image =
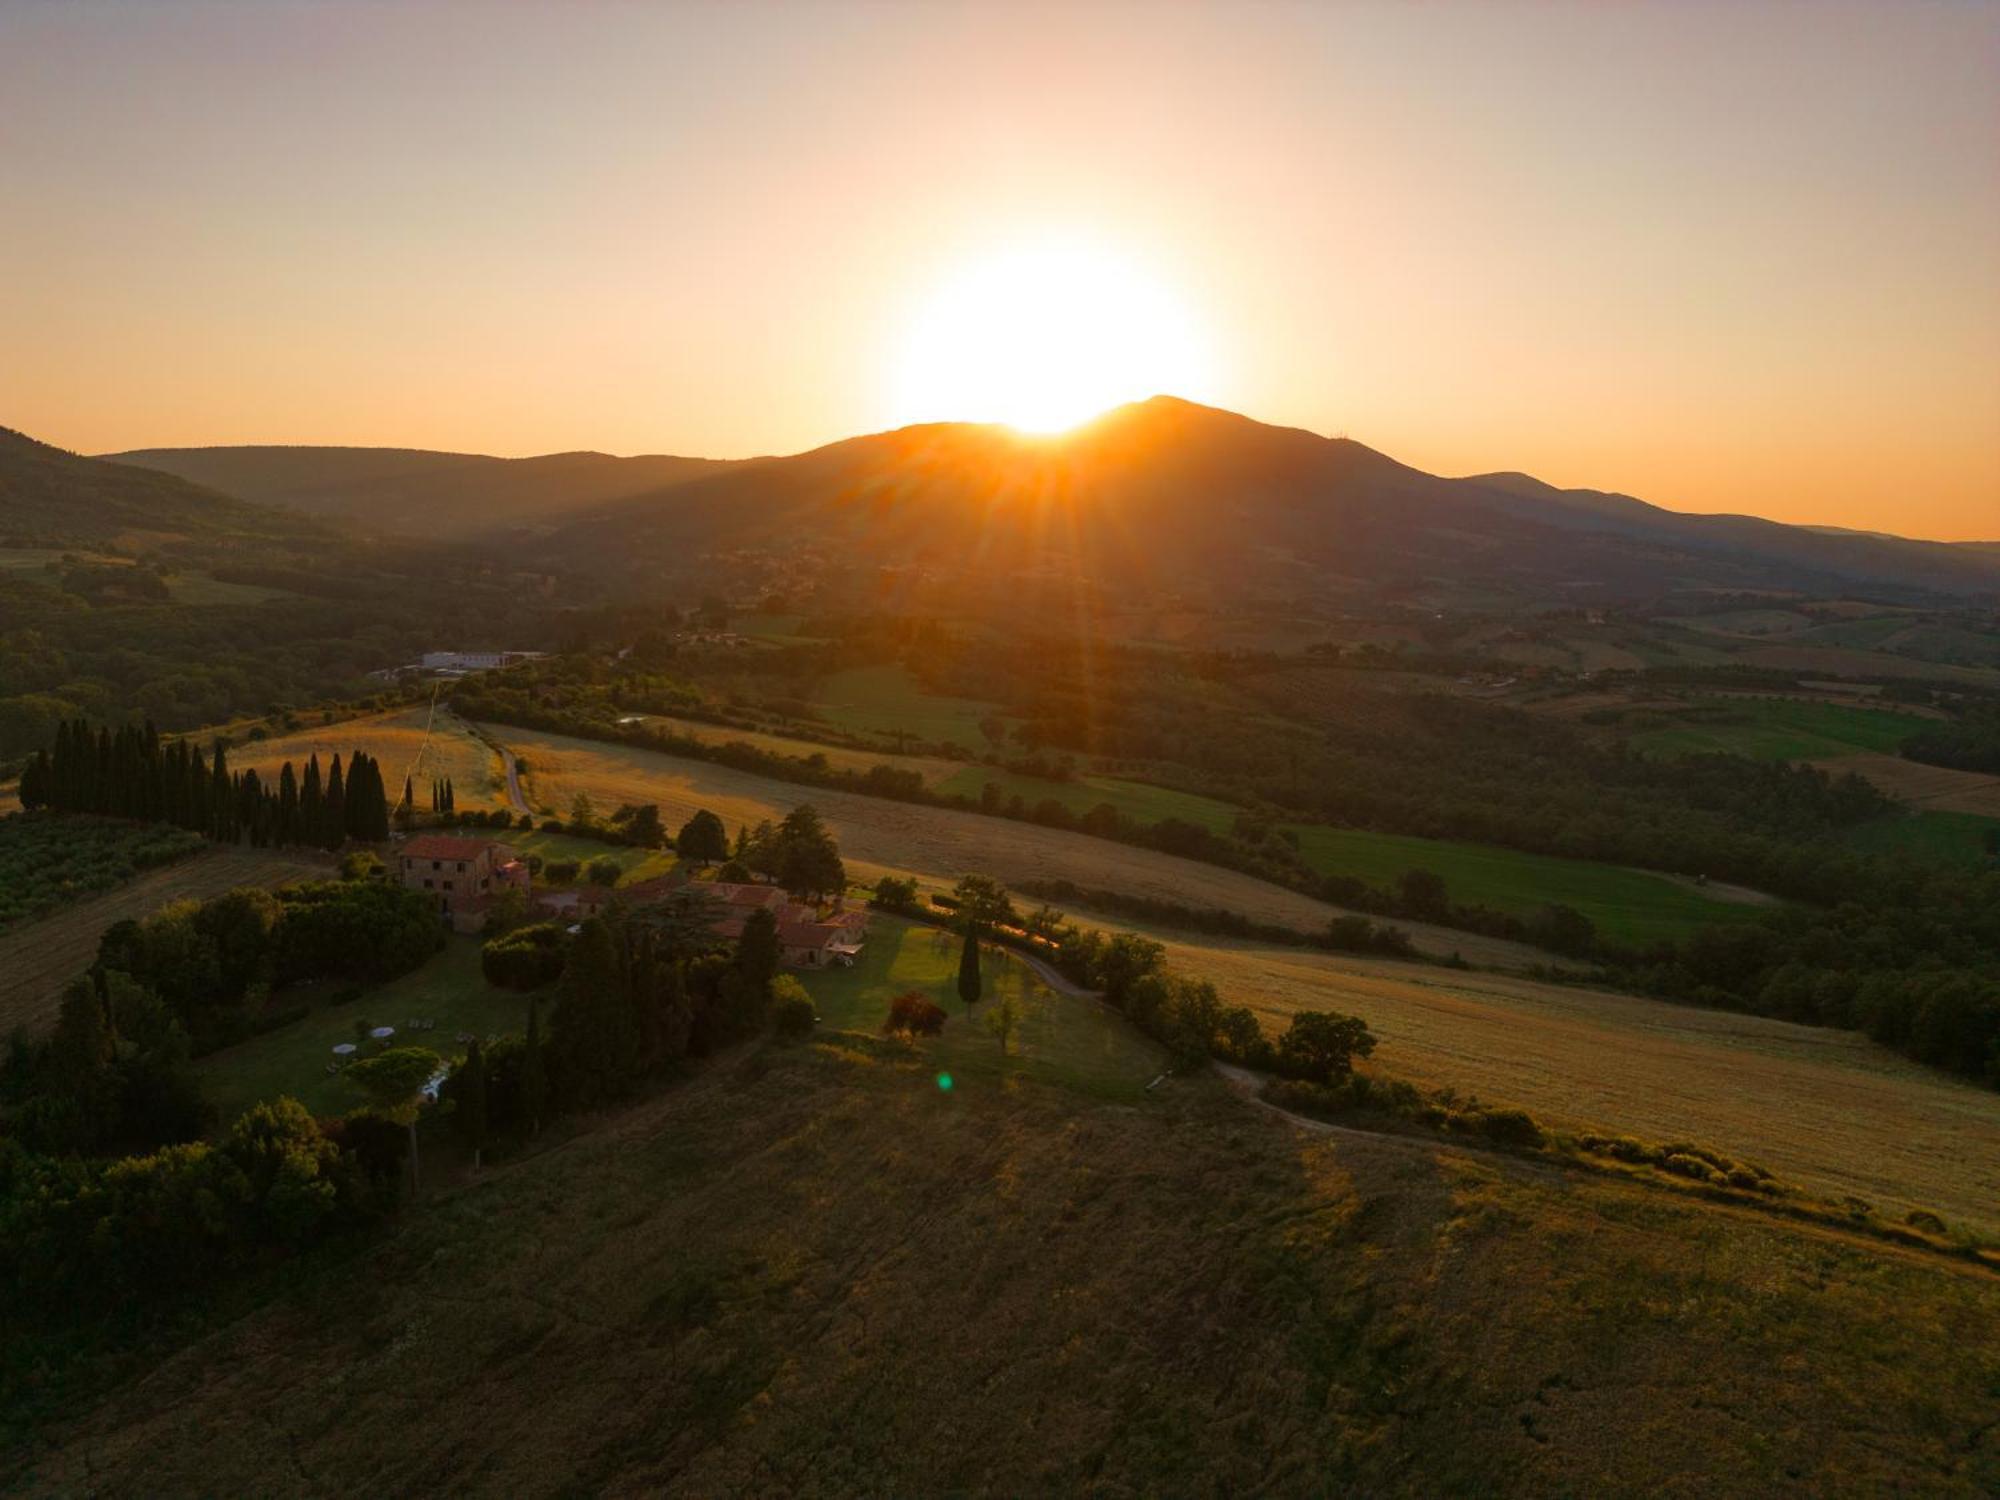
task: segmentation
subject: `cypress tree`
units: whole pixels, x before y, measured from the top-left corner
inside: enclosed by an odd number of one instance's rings
[[[341,759],[337,753],[332,760],[325,791],[325,803],[319,832],[321,845],[328,850],[338,849],[346,838],[346,796]]]
[[[299,808],[299,791],[292,763],[288,760],[282,764],[279,778],[274,833],[275,842],[281,845],[291,845],[298,842]]]
[[[453,1092],[455,1108],[454,1122],[460,1142],[471,1151],[475,1171],[481,1166],[483,1149],[488,1135],[488,1089],[483,1055],[478,1041],[474,1039],[469,1045],[467,1055],[460,1067]]]
[[[979,964],[978,936],[975,924],[967,921],[957,980],[957,992],[962,1002],[970,1009],[981,998],[982,982]]]
[[[406,775],[401,804],[404,809],[414,809],[413,780],[412,776]]]
[[[319,844],[324,810],[320,768],[315,751],[309,758],[301,785],[298,813],[297,842],[303,845],[315,845]]]
[[[452,780],[447,776],[443,784],[443,810],[449,813],[455,811],[455,798]]]
[[[209,835],[218,841],[229,842],[235,839],[235,802],[234,789],[227,766],[226,748],[219,740],[215,745],[210,780],[209,806],[210,812]]]

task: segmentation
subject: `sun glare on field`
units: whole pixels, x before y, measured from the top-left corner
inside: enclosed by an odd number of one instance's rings
[[[917,310],[904,350],[896,395],[896,421],[964,420],[1002,422],[1027,432],[1052,433],[1072,427],[1116,405],[1162,392],[1204,401],[1215,399],[1213,361],[1185,304],[1141,266],[1105,248],[1078,242],[1049,240],[1007,248],[967,265],[935,286]]]

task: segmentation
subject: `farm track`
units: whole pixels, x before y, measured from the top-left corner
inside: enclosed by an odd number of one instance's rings
[[[0,1036],[20,1026],[35,1031],[51,1020],[64,986],[93,962],[102,931],[122,919],[140,918],[175,900],[206,898],[239,886],[273,886],[330,870],[330,860],[307,851],[218,848],[143,874],[121,887],[0,934]]]

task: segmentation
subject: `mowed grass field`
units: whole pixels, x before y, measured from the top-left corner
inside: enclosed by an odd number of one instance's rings
[[[988,783],[998,786],[1003,801],[1017,796],[1031,809],[1044,800],[1054,800],[1076,814],[1084,814],[1101,805],[1109,805],[1132,822],[1148,826],[1172,818],[1226,834],[1241,811],[1236,805],[1194,794],[1108,776],[1084,775],[1068,782],[1022,775],[994,767],[969,764],[941,783],[937,789],[944,793],[978,799]]]
[[[1679,722],[1633,735],[1628,744],[1640,754],[1668,757],[1717,752],[1768,761],[1806,761],[1863,752],[1893,752],[1902,741],[1935,722],[1920,715],[1823,702],[1772,698],[1716,697],[1689,701],[1678,713]]]
[[[435,777],[450,777],[458,809],[466,811],[507,805],[505,773],[498,755],[440,703],[433,721],[430,706],[422,705],[321,725],[314,725],[263,740],[237,740],[228,753],[233,770],[256,769],[260,778],[275,777],[286,759],[300,775],[309,756],[318,754],[324,775],[336,753],[345,761],[357,748],[380,760],[392,808],[400,798],[405,776],[413,777],[418,808],[429,810],[429,782]]]
[[[928,743],[951,743],[976,751],[988,748],[989,741],[979,722],[996,711],[991,703],[930,695],[902,665],[885,665],[851,669],[831,674],[821,681],[813,699],[814,707],[831,723],[848,732],[893,737],[900,731]]]
[[[116,890],[0,932],[0,1037],[19,1025],[35,1032],[52,1022],[63,987],[93,962],[101,933],[116,921],[143,917],[174,900],[206,898],[238,886],[275,886],[295,880],[330,875],[331,862],[308,851],[217,848],[140,876]]]
[[[110,1389],[0,1454],[0,1486],[25,1495],[664,1495],[1601,1496],[1991,1494],[2000,1483],[1992,1426],[2000,1290],[1978,1269],[1601,1177],[1397,1138],[1304,1133],[1199,1075],[1121,1105],[1024,1078],[938,1090],[930,1057],[844,1032],[715,1060],[689,1082],[561,1136],[410,1212],[352,1255],[318,1258],[187,1346],[131,1361]]]
[[[655,802],[670,829],[702,807],[717,813],[733,835],[740,824],[780,818],[794,806],[809,802],[821,812],[838,837],[851,879],[871,881],[885,873],[910,874],[948,886],[967,873],[987,873],[1009,882],[1058,879],[1177,902],[1218,906],[1309,929],[1323,927],[1339,910],[1316,899],[1222,868],[1079,834],[969,812],[915,805],[803,786],[657,752],[501,726],[488,730],[532,765],[537,796],[550,806],[565,807],[578,790],[587,792],[600,809],[626,802]],[[1525,945],[1414,923],[1404,924],[1420,947],[1441,956],[1458,950],[1471,962],[1526,968],[1550,956]]]
[[[525,1031],[530,997],[488,985],[480,969],[480,938],[454,935],[434,958],[419,969],[339,1006],[324,1003],[340,986],[321,984],[280,993],[272,1001],[279,1008],[309,1002],[313,1012],[298,1022],[199,1059],[195,1065],[204,1093],[217,1104],[225,1125],[253,1103],[289,1094],[317,1115],[343,1114],[367,1102],[358,1090],[327,1070],[336,1044],[356,1041],[356,1023],[397,1028],[392,1044],[426,1047],[453,1061],[465,1052],[456,1038],[460,1030],[484,1037]],[[409,1029],[412,1019],[435,1022],[429,1029]]]
[[[1502,976],[1462,973],[1155,932],[1168,939],[1171,965],[1212,978],[1229,1002],[1249,1005],[1275,1030],[1301,1009],[1361,1015],[1380,1038],[1374,1062],[1385,1073],[1520,1106],[1556,1127],[1608,1130],[1654,1141],[1691,1140],[1758,1162],[1782,1178],[1830,1198],[1856,1195],[1897,1216],[1920,1206],[1989,1235],[2000,1234],[2000,1094],[1921,1067],[1851,1033]]]
[[[984,994],[969,1013],[957,997],[956,983],[961,947],[959,935],[927,925],[879,915],[873,917],[864,950],[853,968],[799,973],[819,1009],[823,1035],[838,1029],[879,1035],[893,997],[912,990],[921,992],[949,1013],[938,1036],[915,1039],[910,1045],[935,1070],[950,1074],[954,1088],[972,1083],[1003,1084],[1019,1077],[1054,1083],[1109,1100],[1136,1101],[1165,1065],[1163,1051],[1096,1001],[1057,995],[1015,955],[996,948],[981,953]],[[1003,1000],[1014,1003],[1020,1023],[1005,1057],[985,1022]]]
[[[1586,861],[1564,859],[1483,845],[1308,825],[1290,825],[1306,863],[1321,873],[1355,876],[1384,889],[1392,889],[1405,872],[1424,868],[1443,878],[1453,901],[1487,906],[1524,917],[1549,904],[1569,905],[1589,917],[1604,937],[1635,945],[1681,937],[1705,925],[1755,917],[1758,905],[1733,888],[1709,890],[1659,874]]]

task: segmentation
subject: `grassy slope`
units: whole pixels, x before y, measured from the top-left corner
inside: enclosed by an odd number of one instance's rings
[[[1828,1198],[1857,1195],[1894,1218],[1921,1206],[1990,1236],[2000,1234],[2000,1095],[1902,1059],[1855,1033],[1489,974],[1472,974],[1209,939],[1188,939],[1155,931],[1168,940],[1170,965],[1209,976],[1229,1002],[1249,1005],[1275,1031],[1298,1009],[1324,1009],[1363,1016],[1380,1039],[1379,1064],[1392,1075],[1520,1106],[1556,1126],[1625,1132],[1655,1141],[1690,1139],[1759,1162],[1782,1178]]]
[[[1536,855],[1494,846],[1293,824],[1303,858],[1318,872],[1359,877],[1386,890],[1410,869],[1425,868],[1443,877],[1452,899],[1526,916],[1551,903],[1566,904],[1589,916],[1602,935],[1633,944],[1682,936],[1704,925],[1755,916],[1756,908],[1718,899],[1659,875],[1598,863]]]
[[[1674,756],[1703,753],[1727,753],[1760,760],[1810,760],[1862,751],[1893,752],[1903,739],[1933,723],[1921,716],[1826,703],[1771,699],[1719,698],[1697,700],[1689,706],[1736,722],[1684,722],[1634,735],[1629,743],[1634,750],[1647,755]]]
[[[2000,1353],[2000,1295],[1991,1276],[1622,1184],[1418,1143],[1298,1132],[1201,1077],[1120,1106],[1024,1080],[936,1089],[929,1058],[852,1034],[711,1065],[700,1078],[407,1216],[377,1244],[124,1383],[69,1425],[0,1459],[26,1493],[163,1494],[1170,1494],[1619,1495],[1989,1493],[2000,1479],[1990,1428]]]

